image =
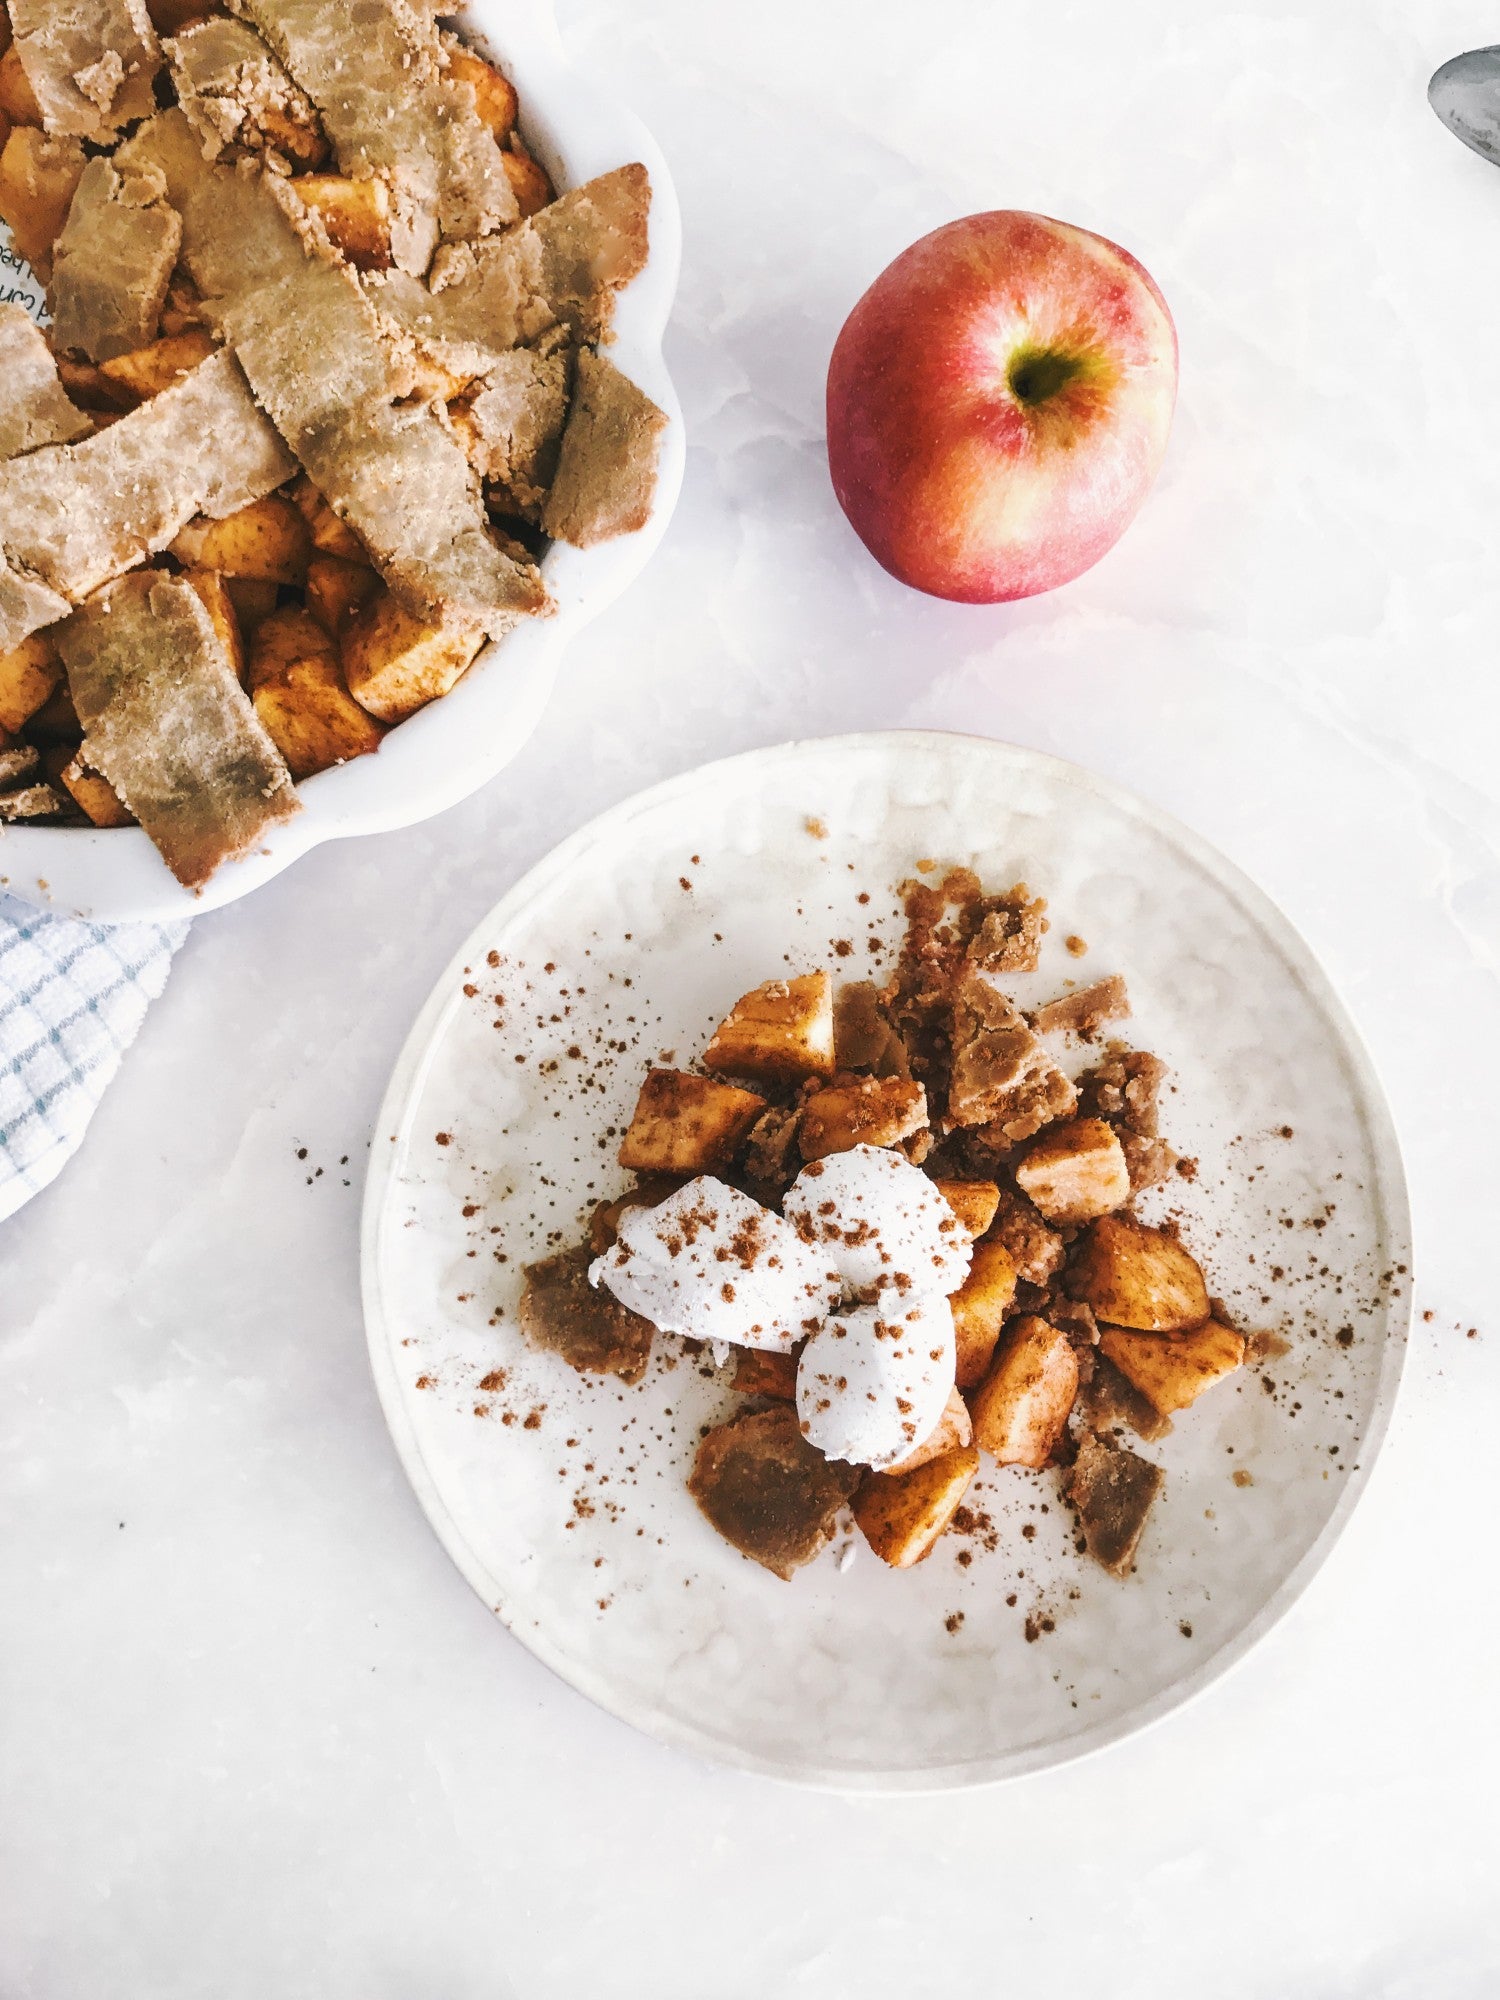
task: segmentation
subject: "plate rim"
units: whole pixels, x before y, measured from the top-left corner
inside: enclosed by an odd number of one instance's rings
[[[458,1570],[513,1638],[556,1677],[613,1718],[674,1750],[802,1788],[847,1795],[905,1797],[987,1788],[1072,1765],[1140,1734],[1180,1712],[1244,1662],[1303,1596],[1343,1535],[1381,1457],[1403,1379],[1416,1303],[1409,1191],[1398,1129],[1370,1051],[1330,976],[1307,940],[1266,891],[1204,835],[1134,791],[1056,754],[971,732],[897,728],[795,738],[694,766],[624,798],[590,819],[526,870],[469,931],[438,975],[403,1042],[378,1110],[362,1205],[360,1239],[361,1299],[371,1371],[396,1454],[429,1526]],[[383,1301],[380,1253],[382,1208],[397,1179],[398,1139],[433,1059],[445,1018],[460,1004],[463,966],[579,856],[636,817],[724,773],[812,755],[865,754],[896,742],[916,751],[959,747],[1040,769],[1086,789],[1170,839],[1195,863],[1234,893],[1282,952],[1332,1026],[1354,1073],[1359,1104],[1369,1130],[1392,1262],[1408,1267],[1403,1306],[1391,1305],[1370,1418],[1359,1438],[1359,1458],[1315,1540],[1238,1633],[1140,1706],[1064,1740],[946,1765],[866,1771],[781,1761],[652,1709],[636,1709],[611,1697],[605,1677],[582,1667],[509,1614],[503,1592],[461,1534],[428,1467],[401,1392]]]

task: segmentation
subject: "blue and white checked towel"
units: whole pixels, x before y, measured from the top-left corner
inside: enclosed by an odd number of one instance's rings
[[[102,926],[45,914],[0,891],[0,1222],[52,1180],[81,1142],[97,1104],[140,1026],[148,1005],[163,990],[173,954],[186,934],[187,924]]]
[[[54,1178],[80,1143],[100,1099],[139,1028],[149,1002],[159,994],[187,926],[100,926],[49,916],[0,891],[0,1222]],[[0,299],[21,304],[40,324],[45,318],[41,286],[10,245],[8,232],[0,224]]]

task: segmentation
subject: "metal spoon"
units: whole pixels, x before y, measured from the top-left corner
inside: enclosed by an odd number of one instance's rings
[[[1460,54],[1439,67],[1428,84],[1428,100],[1440,120],[1467,146],[1492,163],[1500,166],[1500,46],[1490,46]]]

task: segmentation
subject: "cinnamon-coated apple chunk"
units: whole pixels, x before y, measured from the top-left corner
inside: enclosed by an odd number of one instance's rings
[[[967,1390],[979,1384],[988,1370],[1006,1318],[1014,1303],[1018,1277],[1013,1256],[1002,1242],[989,1240],[976,1243],[969,1269],[962,1285],[950,1300],[955,1333],[956,1379],[959,1389]]]
[[[237,678],[244,683],[247,671],[247,658],[243,632],[225,577],[220,572],[204,568],[190,567],[184,571],[184,579],[199,597],[222,644]]]
[[[354,178],[333,174],[304,174],[291,182],[299,198],[319,217],[329,239],[358,270],[373,271],[389,268],[391,261],[391,208],[388,184],[378,177]]]
[[[214,352],[215,342],[205,330],[193,329],[178,334],[165,336],[146,346],[111,358],[100,364],[99,375],[130,397],[145,401],[171,387]]]
[[[73,754],[57,773],[58,779],[94,827],[113,828],[136,824],[135,817],[104,778],[90,768],[79,754]]]
[[[961,1181],[934,1177],[934,1183],[970,1236],[977,1241],[988,1230],[996,1215],[1000,1198],[1000,1191],[995,1181]]]
[[[764,1099],[740,1087],[687,1072],[655,1068],[647,1076],[619,1151],[619,1163],[630,1171],[684,1175],[713,1172],[728,1165],[765,1107]]]
[[[928,1120],[925,1092],[920,1084],[898,1077],[864,1077],[845,1083],[836,1083],[816,1092],[804,1105],[798,1141],[804,1160],[811,1161],[861,1145],[892,1146],[925,1130]]]
[[[1093,1224],[1076,1253],[1065,1283],[1070,1294],[1090,1306],[1099,1321],[1151,1333],[1182,1333],[1204,1324],[1211,1312],[1204,1274],[1194,1258],[1172,1237],[1129,1216],[1108,1215]]]
[[[956,1386],[950,1393],[940,1419],[931,1433],[896,1464],[887,1468],[888,1474],[900,1474],[912,1471],[958,1448],[971,1444],[973,1436],[972,1418],[963,1397]]]
[[[36,632],[8,652],[0,653],[0,731],[17,732],[46,702],[63,680],[63,667],[55,646],[46,632]]]
[[[257,579],[282,585],[300,585],[305,581],[311,546],[310,535],[302,515],[290,499],[274,492],[218,520],[196,519],[185,526],[170,546],[170,552],[186,566],[214,571],[223,576]]]
[[[834,1023],[831,979],[825,970],[785,980],[769,981],[741,997],[715,1032],[702,1058],[705,1067],[718,1073],[766,1081],[798,1081],[834,1073]]]
[[[944,1533],[979,1468],[979,1452],[971,1445],[960,1445],[912,1469],[870,1474],[855,1496],[852,1507],[856,1522],[875,1555],[892,1567],[909,1568],[924,1559]]]
[[[1203,1392],[1242,1366],[1245,1352],[1244,1337],[1212,1318],[1204,1326],[1175,1338],[1127,1331],[1109,1326],[1101,1328],[1099,1344],[1103,1353],[1139,1392],[1146,1397],[1159,1416],[1167,1417],[1190,1406]]]
[[[349,690],[356,700],[379,720],[397,724],[452,689],[467,670],[485,642],[484,630],[465,617],[439,610],[424,617],[412,612],[383,587],[344,627],[340,653]]]
[[[8,224],[17,249],[44,280],[50,279],[52,249],[61,233],[86,162],[77,139],[50,136],[17,120],[0,153],[0,220]],[[14,49],[0,65],[0,71],[15,57]]]
[[[384,732],[381,725],[350,697],[332,640],[309,612],[289,607],[271,614],[257,629],[249,647],[248,685],[258,717],[282,754],[294,778],[300,781],[325,769],[377,750]]]
[[[1030,1145],[1014,1173],[1018,1186],[1048,1222],[1075,1226],[1115,1210],[1131,1197],[1131,1177],[1118,1135],[1110,1125],[1098,1118],[1076,1118],[1048,1129]]]
[[[976,1443],[1001,1463],[1038,1469],[1046,1465],[1065,1428],[1079,1389],[1078,1361],[1067,1335],[1038,1317],[1019,1319],[1007,1332],[989,1373],[969,1400]]]

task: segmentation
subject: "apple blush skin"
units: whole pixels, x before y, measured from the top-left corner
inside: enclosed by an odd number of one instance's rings
[[[956,220],[916,242],[883,272],[855,306],[836,341],[827,382],[827,447],[835,494],[852,527],[876,560],[899,580],[936,597],[976,603],[1008,602],[1050,590],[1084,573],[1118,540],[1147,495],[1164,457],[1177,391],[1177,338],[1165,300],[1149,274],[1131,254],[1100,236],[1037,214],[1000,210]]]

